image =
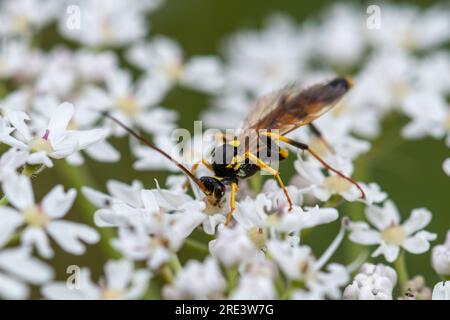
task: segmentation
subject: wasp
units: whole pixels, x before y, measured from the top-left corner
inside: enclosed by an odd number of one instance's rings
[[[115,118],[106,113],[104,115],[120,125],[133,136],[171,161],[195,183],[205,195],[209,203],[219,207],[229,187],[230,191],[230,209],[227,217],[226,224],[230,223],[235,207],[235,200],[240,180],[246,179],[261,171],[265,171],[276,179],[282,189],[291,211],[293,205],[292,201],[278,171],[269,164],[274,160],[282,161],[288,157],[288,150],[279,146],[280,142],[290,145],[300,150],[308,152],[326,168],[356,186],[361,194],[361,198],[365,198],[365,194],[362,188],[352,179],[334,168],[325,161],[307,144],[290,139],[286,135],[299,127],[308,125],[316,136],[320,139],[333,151],[332,146],[327,143],[322,134],[312,122],[334,107],[351,88],[353,84],[350,78],[344,77],[338,77],[331,80],[304,88],[294,84],[261,97],[256,102],[243,122],[238,134],[232,135],[222,135],[220,143],[214,147],[211,154],[212,158],[211,163],[204,159],[194,164],[191,170],[179,162]],[[194,174],[200,164],[205,165],[214,175],[197,178]]]

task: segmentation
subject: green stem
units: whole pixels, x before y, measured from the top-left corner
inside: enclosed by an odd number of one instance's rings
[[[398,257],[393,264],[395,269],[396,269],[399,281],[399,287],[401,291],[403,291],[405,285],[409,278],[405,259],[405,251],[403,250],[402,249]]]
[[[78,197],[75,205],[77,206],[80,213],[85,221],[91,225],[94,225],[93,214],[96,210],[96,207],[89,202],[80,191],[83,186],[90,186],[95,187],[96,184],[89,172],[86,165],[76,167],[69,165],[64,159],[59,161],[55,161],[55,167],[61,177],[66,181],[69,186],[76,188],[78,193],[82,195]],[[110,240],[113,235],[113,230],[106,228],[98,228],[101,235],[100,245],[107,258],[112,258],[116,259],[122,257],[110,244]]]
[[[184,241],[184,245],[189,248],[201,253],[204,253],[209,254],[209,250],[207,246],[204,244],[196,240],[189,238],[188,238]]]
[[[228,294],[230,294],[233,292],[237,285],[238,279],[238,267],[236,266],[232,266],[228,268],[227,267],[226,272],[228,280]]]
[[[182,266],[179,259],[177,254],[175,253],[173,253],[173,257],[170,263],[170,264],[172,268],[175,272],[176,273],[180,272],[182,270]]]
[[[173,283],[174,279],[174,277],[173,273],[168,264],[165,264],[161,269],[160,273],[163,279],[168,283]]]

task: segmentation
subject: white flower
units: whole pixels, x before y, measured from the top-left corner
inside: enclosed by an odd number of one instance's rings
[[[297,80],[303,68],[304,61],[303,57],[308,47],[308,41],[302,38],[302,34],[298,32],[295,24],[286,16],[277,15],[268,20],[262,32],[239,32],[231,37],[227,43],[228,77],[227,83],[231,91],[242,90],[257,95],[268,92],[283,86],[292,81]]]
[[[429,241],[436,240],[436,234],[421,230],[428,225],[432,217],[431,212],[424,208],[420,208],[412,210],[410,218],[400,225],[400,216],[397,209],[392,201],[389,200],[384,203],[383,207],[372,206],[366,208],[366,217],[371,224],[377,228],[377,230],[370,229],[369,225],[364,222],[355,222],[350,225],[351,232],[349,238],[354,242],[366,245],[370,245],[379,244],[379,247],[371,255],[375,257],[382,254],[388,262],[396,261],[401,247],[407,251],[414,254],[420,254],[429,250],[430,246]]]
[[[0,5],[0,35],[27,35],[28,32],[32,31],[36,31],[48,24],[54,19],[55,19],[57,14],[62,8],[62,1],[52,0],[41,1],[39,0],[4,0]]]
[[[98,111],[107,111],[111,115],[130,127],[138,126],[148,132],[156,135],[171,132],[175,127],[174,122],[177,116],[175,112],[161,107],[155,107],[165,95],[166,90],[159,82],[149,78],[141,78],[135,85],[132,80],[131,74],[123,70],[115,70],[105,79],[106,83],[106,90],[96,86],[87,86],[84,90],[82,99],[87,106]],[[127,132],[109,119],[105,121],[114,129],[113,134],[121,136]],[[99,112],[98,118],[102,117]]]
[[[35,247],[40,255],[46,258],[52,258],[54,253],[49,243],[48,235],[64,250],[75,255],[82,255],[85,251],[85,246],[82,241],[89,243],[95,243],[100,239],[97,231],[90,227],[82,224],[68,221],[62,219],[70,209],[76,196],[76,191],[72,188],[65,194],[62,185],[56,186],[44,197],[40,203],[36,203],[34,199],[34,194],[29,177],[15,174],[11,174],[4,178],[3,187],[5,195],[14,208],[3,206],[0,207],[0,212],[3,218],[0,227],[0,243],[7,241],[20,226],[25,226],[20,235],[23,244]]]
[[[145,71],[149,77],[165,84],[167,90],[177,82],[187,87],[207,92],[217,92],[224,85],[223,68],[218,58],[211,56],[195,56],[185,61],[182,50],[178,44],[174,40],[161,36],[157,36],[147,43],[140,43],[132,47],[128,52],[128,59],[132,63]]]
[[[209,242],[209,248],[211,255],[227,267],[238,265],[242,262],[251,258],[255,255],[257,251],[255,246],[243,228],[238,225],[232,227],[225,227],[224,225],[220,225],[217,231],[216,239]]]
[[[258,255],[248,260],[239,268],[240,276],[238,284],[234,291],[230,294],[230,299],[239,300],[253,299],[258,300],[275,299],[277,294],[275,289],[274,280],[276,273],[276,267],[274,263],[261,255]]]
[[[395,270],[388,266],[380,264],[376,265],[365,263],[361,268],[359,273],[355,277],[352,283],[346,287],[343,294],[343,298],[347,300],[392,300],[392,292],[397,280],[397,276]]]
[[[450,109],[446,101],[444,96],[434,91],[430,91],[421,90],[420,92],[416,92],[404,100],[403,112],[413,120],[405,126],[402,131],[403,136],[410,139],[416,139],[424,137],[428,135],[436,139],[444,138],[447,146],[450,147],[450,130],[448,126],[450,115]],[[426,103],[428,112],[423,113],[423,105]]]
[[[203,262],[189,260],[181,271],[177,275],[173,283],[164,287],[163,290],[163,296],[168,299],[184,299],[188,298],[193,299],[208,299],[219,298],[226,286],[226,282],[221,273],[217,263],[213,258],[209,257]]]
[[[3,177],[8,174],[14,173],[17,169],[21,167],[26,163],[28,156],[28,152],[19,150],[14,148],[11,148],[1,156],[0,161],[0,181],[2,181]]]
[[[90,277],[90,271],[86,268],[82,268],[76,276],[80,278],[74,278],[74,283],[62,282],[55,282],[47,284],[42,287],[41,291],[44,297],[48,299],[65,300],[100,300],[137,299],[142,297],[145,293],[152,275],[148,270],[143,269],[135,270],[132,262],[125,260],[109,260],[105,266],[105,277],[97,284],[93,283]]]
[[[295,290],[292,296],[293,299],[322,299],[326,297],[337,299],[340,297],[340,292],[339,287],[348,282],[348,272],[344,266],[332,263],[327,266],[328,272],[320,270],[332,253],[327,250],[324,255],[325,259],[316,260],[313,255],[310,247],[297,245],[291,246],[288,242],[279,240],[270,240],[267,245],[268,251],[280,267],[284,274],[291,280],[299,280],[305,283],[305,289]],[[331,245],[332,251],[336,250],[335,245]]]
[[[24,299],[28,297],[30,291],[27,283],[35,285],[41,285],[51,280],[53,276],[53,271],[50,267],[39,260],[31,256],[30,249],[25,247],[20,247],[18,248],[0,250],[0,297],[11,299]]]
[[[443,165],[443,169],[445,173],[449,176],[450,176],[450,158],[448,158],[444,161]]]
[[[61,14],[59,26],[59,31],[63,36],[90,46],[122,46],[128,44],[141,38],[146,34],[148,28],[145,17],[145,11],[155,9],[161,2],[160,0],[142,1],[135,1],[131,3],[126,3],[119,0],[102,0],[98,1],[78,0],[70,3],[78,6],[81,14],[81,28],[70,27],[67,23],[67,15]]]
[[[31,152],[27,160],[28,164],[43,164],[51,168],[53,164],[50,158],[59,159],[64,158],[97,142],[105,138],[107,131],[103,129],[95,129],[84,131],[66,130],[74,113],[74,108],[72,104],[68,103],[62,103],[55,111],[49,120],[47,125],[31,130],[24,121],[29,120],[29,116],[21,111],[9,110],[9,120],[17,132],[16,136],[12,137],[8,134],[3,134],[0,138],[3,142],[22,150],[26,150]]]
[[[450,300],[450,281],[441,281],[434,286],[432,294],[432,300]]]
[[[448,276],[450,275],[450,232],[448,230],[446,240],[444,244],[435,246],[432,250],[432,265],[434,269],[439,275]]]
[[[362,183],[358,183],[365,193],[366,197],[365,199],[361,199],[361,193],[355,185],[339,176],[332,173],[328,175],[323,174],[323,166],[314,159],[306,160],[300,159],[295,161],[294,165],[300,176],[306,179],[310,182],[310,186],[307,188],[307,192],[312,194],[318,199],[322,201],[328,201],[333,194],[341,195],[346,201],[361,201],[369,204],[381,202],[387,197],[387,194],[381,191],[379,186],[375,183],[366,184]],[[338,168],[343,173],[349,176],[353,170],[353,165],[348,161],[344,161]]]

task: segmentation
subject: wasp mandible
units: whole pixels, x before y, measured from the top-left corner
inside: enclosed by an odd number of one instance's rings
[[[194,165],[191,171],[164,151],[157,147],[115,118],[106,113],[104,115],[120,125],[133,136],[174,163],[195,183],[206,196],[209,203],[213,205],[220,205],[228,186],[231,190],[230,199],[230,210],[227,217],[226,224],[230,223],[235,207],[235,199],[239,181],[250,177],[262,170],[275,177],[284,193],[290,209],[292,209],[292,201],[280,176],[279,171],[272,168],[269,161],[275,154],[276,160],[284,160],[288,155],[288,150],[278,146],[279,142],[285,143],[304,151],[308,152],[326,168],[356,186],[361,193],[361,197],[365,199],[365,194],[362,188],[351,178],[345,175],[331,166],[306,144],[290,139],[285,135],[302,126],[309,125],[312,131],[316,135],[332,150],[332,146],[327,143],[320,131],[311,123],[316,119],[334,107],[349,90],[353,85],[351,79],[344,77],[340,77],[304,88],[295,85],[291,85],[267,95],[260,97],[245,119],[238,135],[230,136],[222,135],[222,142],[213,149],[211,163],[204,159]],[[201,163],[207,167],[214,175],[197,178],[194,173]],[[277,152],[272,152],[274,144]]]

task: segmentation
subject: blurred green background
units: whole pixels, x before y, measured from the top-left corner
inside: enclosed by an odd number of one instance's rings
[[[443,172],[442,163],[445,158],[450,156],[450,150],[444,146],[444,142],[427,139],[416,141],[406,141],[400,138],[400,129],[408,120],[396,114],[386,120],[384,134],[374,142],[376,146],[374,150],[359,159],[356,164],[355,179],[378,182],[394,201],[400,210],[403,218],[407,218],[414,207],[426,207],[432,211],[433,219],[427,230],[438,233],[438,238],[433,244],[442,243],[450,224],[450,180]],[[238,30],[260,28],[264,19],[271,14],[279,12],[288,14],[298,22],[308,17],[316,15],[319,11],[331,5],[332,1],[264,0],[168,0],[161,8],[153,13],[149,18],[151,25],[150,37],[156,34],[166,35],[179,41],[187,56],[198,54],[217,54],[224,37]],[[107,179],[115,179],[126,182],[139,179],[149,188],[154,187],[154,177],[163,182],[168,173],[162,172],[137,172],[132,169],[133,158],[129,153],[127,138],[114,141],[115,146],[122,150],[123,157],[119,164],[110,164],[88,162],[85,174],[94,187],[104,191]],[[180,115],[180,127],[192,130],[194,120],[198,119],[201,111],[208,106],[208,99],[204,95],[177,87],[167,98],[163,105],[178,111]],[[65,269],[71,264],[90,267],[95,277],[101,273],[105,256],[98,247],[90,247],[87,255],[80,257],[70,256],[60,251],[51,263],[55,265],[60,279],[66,279]],[[318,257],[338,233],[339,223],[329,225],[316,228],[305,237],[304,241],[313,247]],[[439,279],[430,266],[430,253],[420,255],[407,255],[407,263],[410,275],[421,274],[425,275],[429,286],[433,286]],[[45,194],[56,183],[72,184],[66,181],[66,168],[58,168],[44,171],[35,181],[38,197]],[[334,261],[348,263],[356,258],[361,248],[346,240],[335,256]],[[359,204],[339,206],[340,214],[349,216],[355,219],[363,219],[363,206]],[[83,201],[78,201],[70,216],[75,220],[85,221],[86,216],[79,212],[85,212],[86,206]],[[51,28],[42,34],[42,44],[49,47],[55,44],[56,31]],[[292,161],[281,164],[282,175],[287,178],[293,174]],[[431,5],[432,1],[414,1],[418,5],[424,7]]]

